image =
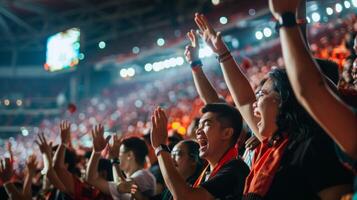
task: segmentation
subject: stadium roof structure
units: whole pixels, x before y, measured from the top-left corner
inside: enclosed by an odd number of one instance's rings
[[[92,60],[96,60],[104,55],[109,55],[115,53],[130,53],[133,46],[138,46],[149,49],[155,44],[158,37],[171,38],[183,34],[179,31],[186,32],[193,24],[193,16],[195,12],[211,13],[212,18],[219,18],[218,14],[224,14],[228,16],[234,13],[241,12],[247,16],[249,8],[267,7],[258,0],[247,1],[243,0],[221,0],[221,4],[214,6],[210,0],[95,0],[63,0],[59,1],[43,0],[0,0],[0,66],[19,66],[43,64],[47,38],[56,33],[74,27],[80,28],[82,33],[82,41],[81,48],[87,52],[86,57]],[[98,54],[98,42],[103,41],[109,44],[105,50]]]

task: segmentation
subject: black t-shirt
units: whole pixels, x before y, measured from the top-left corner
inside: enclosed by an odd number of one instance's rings
[[[199,185],[204,188],[217,199],[224,200],[228,200],[233,199],[231,200],[241,199],[245,184],[245,180],[249,173],[249,169],[243,160],[239,159],[234,159],[226,164],[219,170],[217,174],[208,180]]]
[[[264,200],[303,200],[301,199],[307,200],[320,199],[317,195],[320,191],[336,185],[348,184],[352,184],[353,180],[353,176],[351,172],[340,163],[336,155],[333,141],[325,134],[316,134],[315,136],[298,143],[290,143],[287,147],[282,158],[281,165],[276,174],[269,190]]]
[[[193,175],[189,177],[186,181],[186,183],[190,186],[192,186],[195,182],[198,177],[199,177],[203,169],[203,165],[199,164],[196,167],[196,169]],[[163,200],[172,200],[173,198],[172,194],[171,193],[168,189],[169,188],[164,188],[166,189],[162,192],[161,197],[160,199]]]

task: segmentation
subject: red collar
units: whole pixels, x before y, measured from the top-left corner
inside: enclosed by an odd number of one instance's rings
[[[237,148],[233,147],[229,149],[228,150],[222,157],[212,171],[209,176],[209,179],[215,176],[222,167],[224,165],[230,161],[236,158],[237,158],[238,154]],[[195,188],[196,188],[201,184],[203,177],[204,177],[209,166],[208,164],[204,169],[201,174],[195,182],[193,186]]]

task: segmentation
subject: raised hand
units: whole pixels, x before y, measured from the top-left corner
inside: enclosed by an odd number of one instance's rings
[[[100,152],[107,146],[110,139],[110,136],[109,136],[106,138],[104,138],[104,127],[100,124],[99,124],[92,129],[91,133],[93,141],[93,148],[95,152]]]
[[[68,144],[70,141],[70,126],[71,126],[69,121],[62,121],[60,124],[60,129],[61,143],[64,144]]]
[[[167,121],[168,123],[167,117],[164,111],[159,107],[157,108],[156,108],[151,118],[152,123],[151,140],[152,146],[154,149],[156,148],[161,144],[166,144],[168,136],[167,127]]]
[[[37,168],[38,162],[37,163],[36,156],[34,155],[30,155],[27,159],[26,164],[27,170],[29,174],[35,174]]]
[[[221,55],[227,52],[228,50],[225,44],[222,39],[221,34],[220,32],[216,32],[213,28],[208,22],[207,18],[202,14],[196,13],[194,19],[199,29],[200,29],[199,34],[200,36],[206,43],[216,54]]]
[[[45,139],[44,133],[42,133],[38,135],[38,140],[34,142],[39,146],[41,152],[43,155],[44,159],[44,163],[45,169],[50,169],[48,168],[52,167],[52,142],[48,143],[47,142],[46,137]]]
[[[9,182],[13,176],[14,174],[13,166],[11,161],[10,158],[6,158],[4,159],[0,159],[0,178],[3,183]]]
[[[281,14],[285,12],[291,12],[296,13],[297,10],[301,2],[301,0],[269,0],[269,7],[272,14],[276,19],[279,19]]]
[[[122,135],[118,136],[120,135],[114,135],[112,139],[113,140],[112,144],[109,144],[109,158],[117,158],[119,154],[119,149],[122,143],[123,137]]]
[[[187,31],[187,36],[189,39],[191,43],[189,43],[191,44],[186,46],[184,54],[187,62],[190,63],[199,59],[199,43],[195,31],[191,29],[188,33]]]

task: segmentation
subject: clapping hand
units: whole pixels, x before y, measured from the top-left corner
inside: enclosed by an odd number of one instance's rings
[[[166,144],[166,143],[168,136],[167,127],[167,123],[168,121],[165,113],[162,109],[158,107],[154,112],[151,118],[152,124],[151,140],[152,146],[154,149],[158,147],[158,146],[162,144]]]

